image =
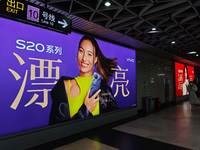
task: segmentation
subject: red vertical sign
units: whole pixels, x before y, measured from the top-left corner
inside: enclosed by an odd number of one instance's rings
[[[180,96],[188,95],[187,87],[189,83],[189,81],[193,81],[194,79],[194,67],[190,66],[180,63],[175,62],[175,72],[176,88],[176,95],[177,97]]]

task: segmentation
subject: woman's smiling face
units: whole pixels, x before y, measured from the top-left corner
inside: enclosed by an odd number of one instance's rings
[[[80,68],[80,76],[91,76],[93,73],[93,67],[97,60],[97,57],[95,55],[95,49],[91,42],[88,40],[83,40],[78,50],[78,55],[77,55],[79,70]]]

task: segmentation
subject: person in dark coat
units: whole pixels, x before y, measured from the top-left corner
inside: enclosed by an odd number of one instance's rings
[[[192,111],[196,109],[196,106],[198,102],[198,98],[197,97],[196,92],[198,89],[196,85],[191,81],[190,80],[188,88],[189,96],[189,102],[191,105],[191,109]]]

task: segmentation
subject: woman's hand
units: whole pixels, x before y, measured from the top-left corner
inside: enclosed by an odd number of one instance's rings
[[[85,98],[84,103],[90,112],[91,113],[95,110],[96,106],[97,102],[98,104],[99,98],[98,96],[97,98],[98,94],[102,91],[100,89],[91,97],[89,98],[90,89],[89,89]]]

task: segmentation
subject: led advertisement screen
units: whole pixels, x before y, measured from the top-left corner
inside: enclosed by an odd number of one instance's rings
[[[48,126],[57,123],[70,121],[102,114],[105,113],[131,107],[136,105],[136,54],[134,50],[100,40],[96,39],[99,47],[95,47],[89,39],[83,40],[79,46],[79,42],[84,35],[72,32],[71,34],[66,35],[49,30],[6,19],[0,17],[0,69],[1,86],[0,95],[0,136],[3,136]],[[111,78],[108,73],[113,74]],[[88,75],[92,72],[92,77]],[[88,79],[86,83],[86,78]]]
[[[194,67],[187,65],[181,63],[175,62],[175,72],[176,88],[176,95],[177,97],[180,96],[188,95],[189,94],[187,90],[187,87],[189,83],[189,81],[193,81],[194,79]]]

